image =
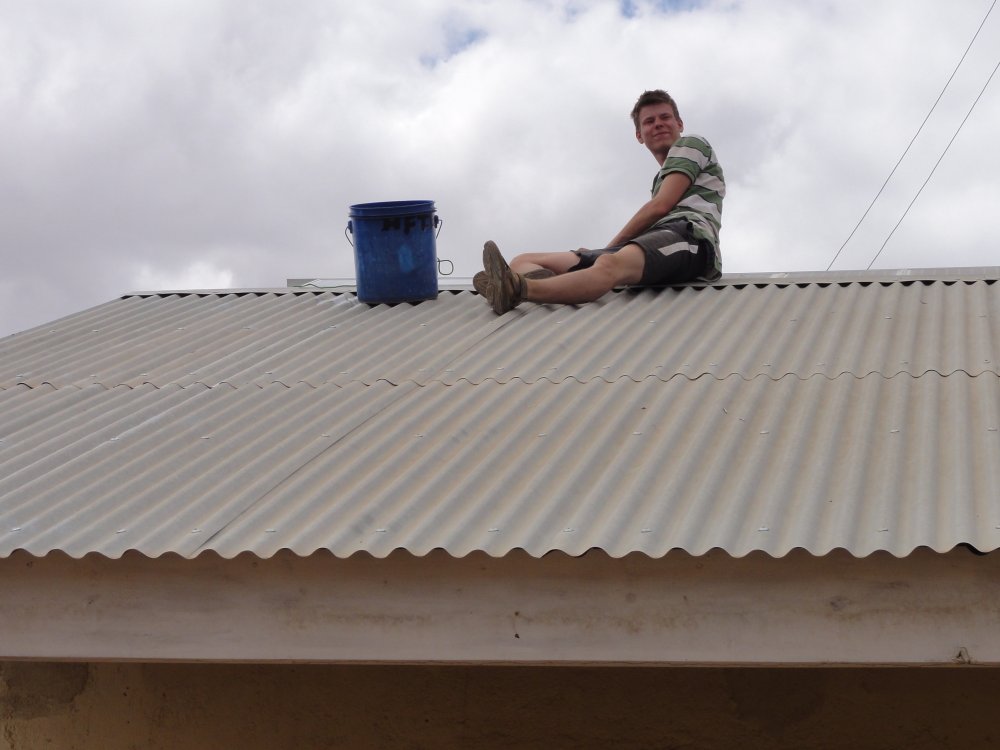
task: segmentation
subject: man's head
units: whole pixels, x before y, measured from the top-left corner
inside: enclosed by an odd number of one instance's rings
[[[632,116],[636,129],[636,137],[639,142],[647,147],[661,166],[668,155],[669,150],[679,138],[683,130],[683,123],[680,118],[674,100],[663,90],[645,91],[633,107]]]
[[[631,112],[631,117],[634,123],[637,134],[640,129],[640,113],[643,107],[658,104],[667,104],[671,106],[675,118],[679,121],[680,117],[676,103],[672,97],[667,92],[658,89],[656,90],[647,90],[639,97]]]

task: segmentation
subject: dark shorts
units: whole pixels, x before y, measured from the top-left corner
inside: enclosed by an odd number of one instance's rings
[[[715,254],[712,245],[708,242],[694,237],[690,223],[684,220],[679,220],[643,234],[626,243],[638,245],[644,252],[645,260],[640,286],[656,286],[702,279],[711,281],[717,279],[719,275],[715,267]],[[581,261],[569,271],[580,270],[591,267],[600,256],[617,252],[625,245],[600,249],[575,251]]]

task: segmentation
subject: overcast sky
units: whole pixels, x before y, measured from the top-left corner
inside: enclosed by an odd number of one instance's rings
[[[723,215],[724,272],[825,270],[864,213],[939,96],[994,0],[754,0],[658,2],[624,0],[0,0],[0,337],[139,290],[283,286],[286,279],[354,277],[354,256],[343,233],[354,202],[432,199],[444,224],[436,248],[462,278],[478,271],[483,241],[493,238],[505,253],[604,245],[647,198],[656,163],[635,137],[628,112],[643,89],[664,88],[677,99],[686,131],[708,137],[723,164],[729,191]],[[992,14],[906,157],[833,269],[866,269],[954,136],[934,175],[874,263],[875,268],[1000,265],[1000,73],[986,85],[1000,58],[1000,10]]]

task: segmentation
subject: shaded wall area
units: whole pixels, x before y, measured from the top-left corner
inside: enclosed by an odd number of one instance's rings
[[[738,741],[741,748],[970,748],[998,746],[1000,735],[994,716],[1000,695],[1000,669],[968,667],[943,668],[741,669],[708,668],[295,665],[0,662],[0,750],[59,748],[116,750],[184,748],[407,748],[675,748],[719,748]]]

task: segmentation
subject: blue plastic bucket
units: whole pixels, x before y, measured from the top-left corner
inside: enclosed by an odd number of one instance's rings
[[[391,201],[351,205],[347,231],[352,233],[357,277],[357,294],[360,301],[371,304],[410,302],[433,299],[438,296],[436,238],[440,220],[436,215],[434,201]]]

